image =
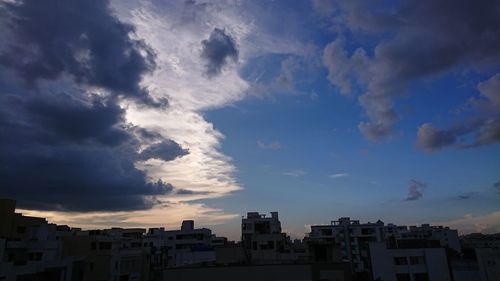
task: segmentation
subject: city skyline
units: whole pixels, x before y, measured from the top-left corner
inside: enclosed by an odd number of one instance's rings
[[[464,234],[473,232],[500,233],[500,5],[498,1],[414,1],[279,1],[63,1],[0,1],[0,75],[0,198],[16,199],[21,213],[46,218],[51,222],[92,229],[106,226],[175,228],[188,218],[234,240],[241,234],[238,222],[248,212],[280,212],[285,232],[300,239],[312,224],[328,223],[340,217],[350,217],[365,222],[380,220],[399,225],[447,225]]]

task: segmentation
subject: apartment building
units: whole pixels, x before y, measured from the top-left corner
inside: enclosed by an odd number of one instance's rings
[[[82,274],[84,281],[97,280],[125,280],[130,281],[147,280],[150,270],[148,254],[149,252],[149,247],[144,247],[141,236],[146,231],[143,229],[133,229],[111,228],[113,229],[82,231],[78,232],[74,235],[62,237],[62,253],[63,257],[79,256],[83,258],[85,262]]]
[[[287,262],[295,262],[308,257],[306,248],[301,244],[294,244],[286,234],[282,232],[281,223],[279,219],[278,212],[271,212],[270,218],[263,214],[256,212],[248,212],[246,218],[242,216],[242,246],[247,263],[256,264],[282,263]]]
[[[379,242],[384,241],[384,223],[380,221],[373,223],[360,223],[359,220],[352,220],[348,217],[343,217],[326,225],[312,225],[308,238],[309,241],[328,241],[333,243],[340,248],[340,255],[341,259],[351,263],[352,270],[356,272],[367,272],[370,268],[370,262],[369,247],[368,243],[373,242]]]
[[[447,281],[451,280],[446,253],[445,249],[436,244],[422,243],[414,243],[417,242],[428,242],[424,240],[413,240],[400,241],[397,247],[388,247],[387,243],[383,242],[373,242],[369,243],[373,280],[396,281]]]
[[[457,230],[442,226],[432,226],[428,224],[423,224],[420,226],[410,226],[408,231],[401,232],[401,239],[420,239],[435,240],[439,241],[441,246],[452,249],[457,253],[461,253],[461,246]]]
[[[211,230],[206,228],[200,228],[198,229],[194,228],[194,220],[183,220],[180,230],[173,230],[165,231],[166,244],[168,251],[168,266],[174,267],[198,264],[203,264],[214,263],[216,259],[216,253],[212,246],[213,235]]]
[[[475,248],[477,259],[479,269],[480,281],[491,281],[500,280],[500,248]]]
[[[79,257],[65,257],[61,256],[61,248],[62,246],[60,238],[64,233],[61,228],[54,224],[50,224],[43,218],[25,216],[19,213],[15,213],[16,202],[14,200],[0,199],[0,280],[41,280],[78,281],[82,280],[80,272],[83,265],[83,259]]]

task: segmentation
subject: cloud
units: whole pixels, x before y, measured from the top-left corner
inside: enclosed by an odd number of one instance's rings
[[[161,142],[152,144],[143,150],[141,152],[139,155],[140,159],[144,160],[153,159],[159,159],[165,161],[171,161],[180,156],[188,154],[188,150],[184,149],[177,143],[171,140],[164,140]]]
[[[461,194],[456,197],[457,199],[464,200],[470,199],[478,195],[480,193],[478,192],[467,192],[462,194]]]
[[[496,61],[500,58],[500,50],[494,46],[500,45],[500,20],[497,15],[499,4],[494,1],[469,2],[465,0],[455,1],[439,0],[441,1],[428,0],[424,1],[408,0],[391,9],[383,9],[365,1],[334,1],[335,6],[339,11],[332,21],[339,25],[340,30],[348,30],[356,34],[376,34],[380,40],[373,50],[373,56],[364,56],[359,62],[359,55],[347,56],[345,49],[341,47],[337,40],[333,42],[336,46],[329,45],[325,48],[324,61],[328,68],[330,81],[344,93],[350,91],[350,81],[354,81],[362,86],[364,92],[359,98],[359,103],[365,110],[369,120],[361,122],[358,127],[365,136],[373,141],[381,140],[391,135],[393,127],[399,118],[393,107],[393,99],[407,94],[409,84],[418,79],[435,77],[465,66],[480,66]],[[355,53],[367,54],[363,49],[358,49]],[[357,67],[367,63],[367,68]]]
[[[453,146],[457,148],[469,148],[494,143],[500,141],[500,120],[496,120],[492,118],[480,119],[474,120],[468,124],[463,124],[444,130],[436,128],[430,123],[425,123],[419,127],[417,135],[417,147],[429,152],[432,152],[448,146]],[[470,142],[466,137],[466,136],[468,135],[472,135]]]
[[[235,176],[236,169],[230,157],[220,151],[224,135],[204,117],[206,111],[224,107],[241,100],[248,95],[249,83],[240,76],[237,67],[227,67],[232,60],[248,61],[253,57],[269,53],[294,54],[303,51],[304,47],[296,38],[282,38],[257,21],[253,21],[253,15],[242,12],[242,5],[200,4],[194,2],[112,1],[109,6],[107,1],[72,1],[51,5],[25,0],[26,6],[18,2],[16,7],[2,4],[2,14],[8,10],[10,17],[0,17],[0,30],[3,39],[0,43],[0,53],[4,54],[0,69],[0,85],[2,102],[0,106],[0,141],[4,142],[0,164],[0,174],[18,165],[45,166],[43,171],[35,175],[53,183],[54,173],[46,174],[52,166],[69,173],[64,179],[65,187],[76,185],[77,191],[67,187],[54,195],[43,185],[28,185],[28,179],[18,187],[12,185],[0,191],[18,198],[22,207],[61,211],[29,211],[40,215],[54,213],[68,221],[86,218],[86,224],[91,225],[94,217],[101,217],[100,221],[113,222],[113,216],[122,210],[131,212],[115,218],[121,226],[164,224],[165,219],[180,219],[189,213],[215,223],[234,218],[233,214],[192,201],[224,196],[243,188]],[[38,10],[44,12],[28,17],[15,17]],[[207,77],[210,64],[214,72],[224,72]],[[20,177],[25,166],[10,176]],[[176,190],[189,190],[192,194],[177,194]],[[168,100],[168,106],[156,107],[163,100]],[[216,43],[221,43],[222,53],[217,53]],[[12,53],[17,46],[23,53]],[[32,32],[38,25],[42,31]],[[45,11],[58,8],[64,11]],[[11,52],[16,60],[7,57]],[[85,188],[95,188],[84,193]],[[39,19],[39,25],[32,23]]]
[[[281,61],[281,71],[279,75],[275,78],[274,82],[278,85],[286,89],[293,89],[294,87],[294,74],[298,69],[300,65],[298,59],[292,56],[288,56],[288,57]]]
[[[340,37],[329,44],[324,48],[323,55],[323,63],[328,70],[328,79],[332,85],[334,85],[339,88],[341,94],[346,95],[352,94],[353,90],[353,85],[357,79],[362,80],[359,82],[367,82],[363,74],[368,68],[370,61],[364,49],[358,48],[350,57],[345,48],[345,37]]]
[[[423,191],[427,186],[426,184],[420,181],[415,179],[411,179],[409,182],[408,191],[408,195],[406,199],[404,200],[409,201],[419,200],[423,195]]]
[[[183,195],[197,195],[201,194],[204,195],[210,193],[207,191],[208,192],[203,192],[195,191],[187,189],[177,189],[176,192],[176,194]]]
[[[155,196],[168,194],[172,189],[171,185],[160,181],[148,182],[145,174],[134,166],[138,143],[125,127],[121,127],[123,111],[113,103],[94,97],[91,101],[86,103],[63,93],[59,94],[47,94],[38,92],[33,94],[25,93],[14,95],[3,94],[1,98],[0,115],[7,117],[0,122],[0,149],[2,156],[0,162],[0,185],[2,185],[2,196],[19,199],[21,207],[52,210],[76,210],[80,211],[99,210],[127,210],[151,208],[156,202]],[[178,152],[173,150],[172,155]]]
[[[484,234],[492,233],[496,233],[500,232],[500,211],[496,211],[488,214],[479,215],[471,214],[467,214],[460,218],[455,219],[447,221],[436,222],[436,224],[446,225],[452,228],[459,229],[460,234],[477,233],[486,233]]]
[[[143,75],[150,72],[154,66],[152,51],[143,41],[131,38],[134,28],[116,19],[106,1],[67,1],[63,3],[52,1],[42,3],[28,0],[16,3],[3,3],[1,9],[9,17],[2,22],[2,31],[8,30],[9,45],[3,46],[0,57],[0,154],[0,174],[1,196],[16,198],[22,208],[45,210],[78,211],[141,210],[151,208],[160,202],[160,197],[170,194],[174,187],[163,179],[148,176],[146,172],[135,167],[139,148],[144,147],[149,157],[159,157],[154,152],[161,152],[164,160],[171,160],[186,154],[178,143],[126,122],[124,108],[117,97],[130,97],[144,107],[152,100],[140,85]],[[170,146],[156,147],[151,139]]]
[[[23,209],[19,209],[24,215],[42,217],[47,218],[49,222],[59,224],[64,224],[85,229],[108,228],[111,226],[124,227],[155,227],[164,226],[170,229],[178,229],[182,221],[188,218],[195,220],[197,225],[212,226],[220,224],[228,220],[237,218],[238,214],[229,214],[220,209],[207,206],[200,203],[171,203],[155,205],[152,209],[145,210],[121,211],[86,212],[84,213],[71,212],[49,211],[39,211]]]
[[[335,6],[332,0],[313,0],[311,1],[313,8],[313,10],[317,13],[323,16],[327,16],[332,14],[335,10],[336,7]]]
[[[416,144],[419,148],[429,152],[454,144],[456,141],[456,135],[453,131],[449,131],[441,130],[436,128],[430,123],[426,123],[421,125],[418,129],[417,138],[417,142]]]
[[[9,45],[0,55],[0,64],[15,71],[32,87],[42,79],[53,80],[65,75],[70,75],[76,83],[103,88],[115,95],[130,97],[140,100],[151,102],[148,92],[139,85],[144,73],[151,71],[155,68],[155,55],[153,50],[142,40],[133,39],[134,29],[131,25],[123,23],[115,17],[107,1],[83,1],[71,0],[62,2],[53,0],[44,3],[34,0],[28,0],[18,3],[3,3],[1,8],[8,17],[7,25],[13,35]]]
[[[485,108],[490,110],[494,112],[500,113],[500,73],[497,73],[487,80],[479,83],[477,86],[477,88],[480,93],[486,100],[487,105],[484,105]]]
[[[303,176],[307,174],[307,172],[302,170],[292,170],[284,172],[281,174],[283,175],[295,177],[299,177]]]
[[[202,51],[201,56],[206,62],[206,73],[210,78],[221,73],[222,69],[228,62],[231,58],[234,62],[238,60],[238,50],[234,38],[227,34],[224,29],[214,28],[209,37],[209,38],[202,41]]]
[[[500,141],[500,119],[498,119],[500,112],[500,73],[497,73],[485,81],[479,83],[477,87],[482,99],[471,99],[470,101],[480,116],[471,118],[467,121],[447,129],[439,129],[430,123],[422,124],[418,129],[416,146],[428,152],[432,152],[449,146],[453,146],[459,148],[470,148],[495,143]],[[470,138],[466,138],[469,134]]]
[[[500,194],[500,181],[498,181],[494,183],[493,186]]]
[[[333,179],[345,177],[347,177],[350,175],[347,173],[335,173],[337,174],[332,174],[328,176],[328,177]]]
[[[258,147],[262,149],[265,149],[278,150],[282,148],[282,146],[280,142],[276,141],[269,143],[267,143],[267,144],[259,140],[257,142]]]

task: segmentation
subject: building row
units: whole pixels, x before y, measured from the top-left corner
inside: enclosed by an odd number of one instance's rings
[[[381,221],[364,223],[344,217],[323,225],[312,225],[309,233],[302,240],[292,239],[283,232],[278,212],[271,212],[270,216],[256,212],[248,212],[241,222],[241,241],[230,241],[225,237],[216,236],[209,228],[196,228],[193,220],[185,220],[177,231],[163,228],[113,228],[97,230],[87,230],[49,223],[46,219],[26,216],[15,212],[15,200],[0,199],[0,280],[43,280],[74,281],[107,280],[111,281],[140,280],[191,280],[195,281],[230,280],[324,280],[338,281],[349,280],[419,281],[425,280],[446,281],[496,281],[500,280],[500,260],[499,235],[472,234],[460,238],[456,230],[441,226],[422,225],[408,227],[385,223]]]

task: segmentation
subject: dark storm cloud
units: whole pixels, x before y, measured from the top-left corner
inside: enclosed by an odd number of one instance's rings
[[[359,128],[364,135],[373,140],[382,139],[392,134],[392,128],[398,119],[392,104],[392,98],[404,95],[410,83],[418,79],[436,76],[460,67],[487,64],[498,61],[500,57],[500,2],[493,0],[470,1],[466,0],[427,0],[421,1],[409,0],[397,4],[395,8],[387,9],[388,3],[372,4],[368,1],[334,1],[336,22],[343,22],[339,29],[346,28],[354,32],[361,32],[378,35],[381,39],[374,49],[373,56],[366,56],[363,49],[358,49],[352,57],[347,56],[344,48],[333,54],[325,52],[324,64],[329,68],[329,79],[335,85],[344,89],[350,89],[350,80],[354,76],[355,80],[365,86],[366,90],[359,100],[361,105],[365,108],[369,121],[360,123]],[[348,65],[353,73],[335,73],[343,65]],[[331,64],[332,58],[342,57],[341,64]],[[361,60],[357,54],[363,53]],[[332,72],[335,79],[331,80]]]
[[[141,41],[131,39],[132,27],[119,21],[112,13],[107,1],[96,0],[82,1],[39,1],[27,0],[22,2],[1,4],[2,21],[1,36],[10,40],[8,45],[0,44],[3,49],[0,59],[0,196],[18,199],[20,207],[34,209],[77,211],[128,210],[147,209],[159,203],[158,196],[171,193],[173,188],[170,184],[159,181],[150,182],[144,172],[135,168],[135,161],[145,156],[138,154],[139,147],[153,143],[168,144],[149,147],[149,156],[170,160],[188,153],[172,140],[165,140],[160,134],[125,123],[124,111],[117,103],[116,96],[127,96],[143,102],[142,106],[152,105],[151,99],[139,85],[142,75],[154,67],[152,50]],[[112,95],[92,94],[97,88],[105,90]]]
[[[409,182],[408,190],[408,194],[406,199],[404,200],[408,201],[412,201],[420,199],[423,195],[423,191],[424,189],[427,185],[424,183],[420,181],[415,179],[411,179]]]
[[[36,95],[26,101],[25,105],[26,113],[31,116],[31,123],[52,133],[54,137],[54,141],[59,140],[66,140],[72,142],[83,142],[89,140],[108,145],[116,145],[126,140],[130,136],[121,128],[113,126],[122,121],[123,110],[117,105],[111,102],[103,100],[95,96],[88,102],[79,101],[67,94],[61,93],[62,94],[40,95]]]
[[[230,58],[234,61],[237,61],[238,57],[238,50],[234,39],[230,35],[225,33],[225,30],[217,28],[214,28],[210,35],[208,39],[202,41],[202,51],[201,56],[206,62],[206,74],[210,77],[216,76],[221,73],[222,69],[227,63]]]
[[[133,27],[118,20],[113,14],[108,1],[102,0],[90,0],[86,1],[72,0],[63,1],[51,0],[47,1],[25,0],[19,3],[2,3],[1,8],[1,13],[8,18],[7,25],[12,36],[9,46],[0,56],[0,64],[14,70],[32,87],[41,79],[55,79],[64,74],[70,74],[77,83],[105,88],[114,94],[127,96],[146,101],[151,102],[147,92],[139,86],[143,74],[151,70],[155,67],[153,50],[142,41],[131,39],[130,36],[134,31]]]
[[[154,159],[159,159],[165,161],[170,161],[180,156],[188,154],[188,150],[184,149],[177,143],[171,140],[165,140],[161,142],[153,144],[148,147],[141,152],[139,156],[141,160]]]
[[[94,97],[89,101],[83,101],[66,94],[25,93],[24,95],[1,94],[0,117],[0,176],[1,196],[19,199],[21,207],[39,209],[80,211],[111,210],[128,210],[149,208],[156,203],[155,196],[171,193],[172,185],[163,182],[148,183],[145,174],[134,167],[134,161],[139,157],[137,153],[138,143],[123,123],[123,111],[114,104],[100,98]],[[164,152],[171,158],[180,150],[176,148],[169,152],[166,147]],[[172,147],[179,146],[172,141],[168,141]]]

